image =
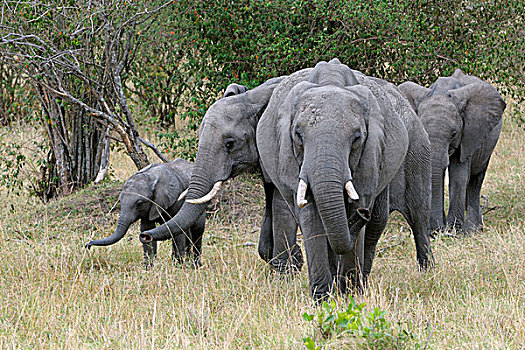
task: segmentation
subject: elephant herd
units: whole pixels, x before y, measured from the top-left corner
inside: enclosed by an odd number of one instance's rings
[[[121,214],[116,232],[108,238],[89,242],[87,246],[113,244],[122,238],[132,222],[141,219],[140,237],[147,261],[156,255],[156,241],[173,239],[173,257],[180,260],[191,250],[194,263],[199,265],[206,204],[217,194],[223,182],[244,172],[261,169],[265,198],[258,249],[259,256],[281,273],[300,270],[303,264],[302,252],[296,241],[298,226],[303,234],[311,293],[315,300],[322,300],[334,291],[343,292],[364,286],[371,270],[377,243],[387,224],[389,214],[395,209],[405,217],[413,233],[419,267],[424,270],[433,265],[430,237],[433,231],[453,227],[466,233],[482,230],[480,191],[490,157],[500,134],[505,103],[494,87],[473,76],[465,75],[459,68],[452,76],[439,78],[429,89],[410,82],[396,86],[384,80],[368,76],[334,59],[286,76],[274,78],[251,90],[237,84],[230,84],[222,98],[209,107],[200,127],[198,150],[194,165],[180,159],[170,163],[153,165],[132,176],[126,183],[121,194]],[[449,172],[450,202],[447,216],[444,209],[444,180],[446,168]]]

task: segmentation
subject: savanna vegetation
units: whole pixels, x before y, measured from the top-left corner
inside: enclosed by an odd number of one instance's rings
[[[72,1],[2,1],[0,32],[0,248],[3,253],[0,272],[0,347],[5,348],[51,347],[82,348],[342,348],[521,348],[525,342],[525,165],[522,152],[525,147],[524,112],[525,26],[523,1],[261,1],[180,1],[165,2],[119,1],[82,2]],[[459,68],[495,84],[507,101],[502,133],[483,186],[485,231],[467,238],[453,232],[442,233],[433,240],[436,268],[426,273],[417,272],[414,244],[405,221],[393,215],[381,242],[368,287],[362,295],[334,297],[332,303],[318,306],[311,301],[306,270],[292,279],[279,277],[258,257],[256,248],[263,197],[258,175],[246,175],[230,181],[209,209],[201,269],[179,268],[171,262],[168,243],[160,244],[158,263],[149,271],[144,270],[142,250],[135,234],[112,247],[84,250],[85,242],[111,234],[118,217],[118,193],[125,179],[148,163],[181,156],[192,160],[196,149],[196,131],[207,108],[231,81],[254,87],[270,77],[283,75],[334,57],[353,68],[398,83],[410,80],[426,86]]]

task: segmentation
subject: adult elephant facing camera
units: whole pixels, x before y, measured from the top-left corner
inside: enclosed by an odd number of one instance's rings
[[[322,62],[315,67],[308,82],[299,83],[288,93],[281,94],[280,88],[286,84],[286,80],[277,88],[257,127],[257,142],[264,176],[274,183],[297,217],[303,234],[307,257],[311,293],[315,299],[322,299],[330,293],[335,282],[344,293],[351,278],[355,284],[365,281],[370,272],[377,242],[386,225],[390,210],[399,210],[405,215],[414,233],[419,265],[424,269],[432,263],[427,216],[430,205],[430,176],[429,141],[421,123],[406,101],[393,85],[351,70],[335,59],[328,63]],[[359,233],[366,224],[364,235]]]
[[[407,97],[423,123],[431,141],[432,151],[432,200],[431,229],[435,230],[444,229],[446,225],[468,233],[477,230],[481,230],[483,225],[479,200],[481,188],[491,155],[496,145],[502,126],[502,115],[505,108],[505,103],[495,88],[476,77],[465,75],[459,68],[452,76],[439,78],[429,89],[410,82],[402,83],[399,88]],[[444,178],[447,167],[449,171],[450,198],[448,216],[444,212]]]
[[[185,202],[179,212],[169,222],[152,230],[140,233],[140,241],[144,243],[169,239],[180,234],[194,223],[203,213],[206,205],[217,193],[223,181],[247,171],[259,169],[259,158],[255,138],[257,124],[270,99],[274,90],[285,77],[274,78],[251,90],[236,84],[230,85],[222,98],[217,101],[208,109],[200,127],[198,150]],[[259,243],[259,255],[281,272],[302,269],[302,254],[295,242],[297,226],[292,214],[288,209],[282,198],[271,183],[264,183],[266,202],[261,225],[261,235]],[[308,78],[309,69],[294,74],[292,80],[298,82]],[[274,251],[279,251],[279,255],[274,257]]]

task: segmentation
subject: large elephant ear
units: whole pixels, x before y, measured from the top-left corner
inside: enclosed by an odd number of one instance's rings
[[[367,133],[361,156],[353,174],[354,184],[357,191],[362,199],[361,205],[371,209],[375,198],[392,180],[402,164],[408,148],[408,134],[400,117],[386,98],[381,99],[376,96],[367,88],[357,86],[347,89],[359,95],[368,107],[368,114],[364,116],[367,129]],[[386,93],[377,88],[377,94]]]
[[[153,202],[149,214],[149,220],[154,221],[160,219],[162,213],[166,213],[167,209],[174,205],[178,199],[178,197],[184,189],[181,189],[179,183],[176,179],[170,178],[164,175],[161,178],[159,174],[159,178],[152,182],[154,196],[153,197]]]
[[[287,76],[282,76],[280,77],[272,78],[255,88],[246,92],[246,100],[252,107],[255,111],[260,112],[264,111],[269,102],[274,90]]]
[[[417,84],[413,82],[405,82],[398,86],[399,90],[403,93],[410,103],[413,109],[417,112],[419,105],[424,99],[428,97],[431,91],[430,89],[424,87]]]
[[[245,86],[234,83],[231,83],[226,89],[224,93],[223,97],[227,97],[240,94],[248,91],[248,88]]]
[[[464,162],[475,152],[480,143],[480,140],[484,140],[490,132],[501,120],[506,105],[501,96],[495,88],[489,84],[483,82],[481,83],[471,84],[455,90],[450,90],[449,92],[460,112],[463,118],[464,127],[460,147],[460,161]]]

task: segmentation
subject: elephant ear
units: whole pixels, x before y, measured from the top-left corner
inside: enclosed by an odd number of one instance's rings
[[[417,112],[419,105],[424,99],[428,97],[431,91],[430,89],[424,87],[417,84],[413,82],[405,82],[398,86],[398,88],[404,95],[410,103],[413,109]]]
[[[223,97],[227,97],[240,94],[248,91],[248,88],[245,86],[234,83],[231,83],[226,89],[224,93]]]
[[[484,140],[493,128],[500,123],[506,105],[501,96],[494,87],[489,84],[483,82],[481,83],[471,84],[455,90],[450,90],[449,92],[463,118],[463,128],[462,138],[460,144],[460,161],[464,162],[474,153],[480,144],[480,140]]]
[[[368,108],[368,113],[364,116],[367,130],[366,140],[363,146],[360,159],[353,173],[354,185],[362,200],[361,205],[372,209],[375,197],[390,183],[402,164],[408,148],[408,133],[399,115],[385,98],[378,98],[367,88],[358,86],[347,89],[359,95],[364,103]],[[374,89],[379,94],[385,93],[380,89]]]
[[[285,75],[280,77],[272,78],[255,88],[246,92],[246,100],[258,114],[262,114],[262,113],[268,104],[275,88],[287,77]],[[260,115],[257,116],[260,117]]]
[[[281,93],[275,99],[273,98],[257,126],[257,140],[258,150],[260,155],[261,165],[268,180],[273,181],[287,202],[294,203],[294,191],[297,186],[298,178],[300,170],[300,165],[298,161],[294,156],[292,139],[290,133],[293,121],[294,107],[297,101],[298,93],[305,90],[308,87],[317,85],[303,81]]]
[[[157,177],[156,181],[152,181],[153,198],[153,202],[149,214],[149,220],[153,221],[157,220],[161,218],[161,214],[166,213],[167,209],[174,205],[177,201],[180,194],[185,189],[181,189],[178,181],[172,177],[166,176],[164,173],[162,176]]]

